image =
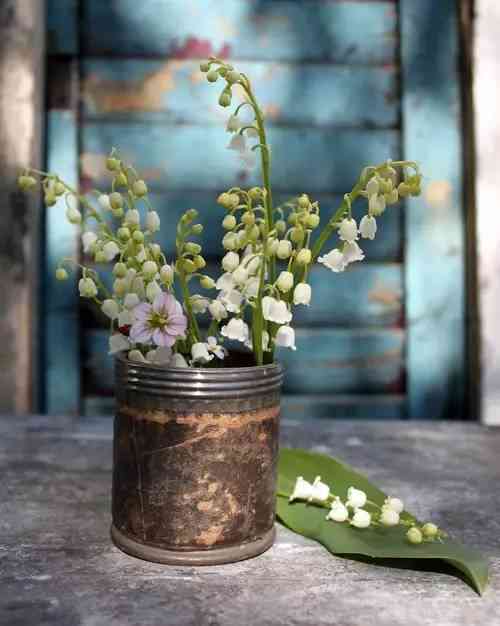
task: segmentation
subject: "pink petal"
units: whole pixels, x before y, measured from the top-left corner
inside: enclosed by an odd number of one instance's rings
[[[130,329],[129,336],[131,341],[135,343],[148,343],[151,341],[152,333],[151,329],[143,322],[139,321],[139,322],[134,323]]]
[[[160,314],[164,312],[164,311],[168,311],[168,307],[169,299],[173,297],[169,293],[162,292],[157,295],[154,300],[152,307],[155,312]]]
[[[156,329],[153,333],[153,342],[157,345],[163,347],[172,347],[175,342],[175,338],[160,330],[161,329]]]
[[[144,322],[150,315],[152,311],[151,305],[147,303],[142,303],[133,308],[133,312],[135,319],[139,321]]]
[[[168,322],[165,331],[170,335],[175,336],[184,334],[187,327],[187,318],[183,315],[174,315],[168,318]]]

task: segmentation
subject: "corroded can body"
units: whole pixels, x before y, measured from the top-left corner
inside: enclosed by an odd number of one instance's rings
[[[232,562],[260,554],[273,544],[279,427],[280,389],[283,375],[280,365],[234,368],[168,368],[132,362],[120,355],[116,360],[116,389],[117,407],[114,429],[114,456],[111,533],[115,544],[129,554],[161,563],[208,564]]]

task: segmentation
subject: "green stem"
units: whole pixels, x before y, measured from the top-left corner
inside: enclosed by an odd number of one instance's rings
[[[192,306],[190,300],[190,294],[187,282],[185,273],[178,270],[178,276],[183,298],[190,329],[190,333],[195,343],[200,341],[200,333],[197,321],[192,309]]]

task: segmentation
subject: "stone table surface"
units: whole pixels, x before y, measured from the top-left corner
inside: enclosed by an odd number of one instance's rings
[[[491,584],[482,598],[457,578],[447,574],[394,569],[331,556],[323,547],[279,527],[276,545],[265,554],[252,560],[223,566],[175,567],[148,563],[126,555],[113,546],[109,538],[112,426],[110,418],[0,417],[0,625],[5,626],[164,626],[168,625],[219,626],[261,625],[416,626],[500,626],[500,430],[462,423],[325,421],[283,422],[282,444],[333,454],[361,470],[386,491],[401,496],[416,515],[432,519],[461,540],[483,550],[491,562]]]

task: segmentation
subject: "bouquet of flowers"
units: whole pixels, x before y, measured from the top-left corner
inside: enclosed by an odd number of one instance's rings
[[[274,206],[271,184],[271,149],[267,140],[264,118],[248,77],[223,60],[211,57],[199,67],[210,83],[224,83],[218,105],[229,109],[236,94],[243,97],[227,120],[227,130],[231,137],[228,146],[248,168],[254,167],[259,156],[263,185],[245,189],[233,187],[220,194],[217,201],[225,213],[223,220],[221,275],[214,278],[203,272],[206,266],[201,245],[194,240],[204,231],[195,209],[187,210],[178,223],[175,242],[176,259],[168,259],[154,237],[160,228],[160,217],[149,201],[147,185],[132,166],[124,162],[116,150],[112,150],[105,163],[112,179],[110,193],[95,189],[85,196],[72,188],[56,174],[27,169],[18,179],[23,190],[34,189],[40,177],[46,206],[51,206],[64,196],[67,220],[82,228],[83,251],[98,264],[113,262],[114,282],[109,290],[95,269],[80,264],[79,290],[81,297],[94,301],[110,321],[110,353],[127,352],[130,360],[172,367],[204,367],[223,366],[230,347],[239,344],[252,354],[256,365],[273,363],[276,347],[295,349],[293,318],[294,307],[310,306],[312,297],[308,276],[314,263],[319,263],[334,273],[343,272],[350,264],[364,260],[365,254],[357,241],[376,237],[378,219],[389,206],[408,196],[417,196],[421,189],[421,175],[417,164],[411,161],[388,161],[364,168],[352,190],[344,195],[342,203],[322,226],[319,204],[304,193],[280,206]],[[67,280],[71,260],[62,258],[56,272],[57,279]],[[366,212],[358,224],[351,211],[357,200],[365,202]],[[210,322],[202,325],[199,316],[208,314]]]

